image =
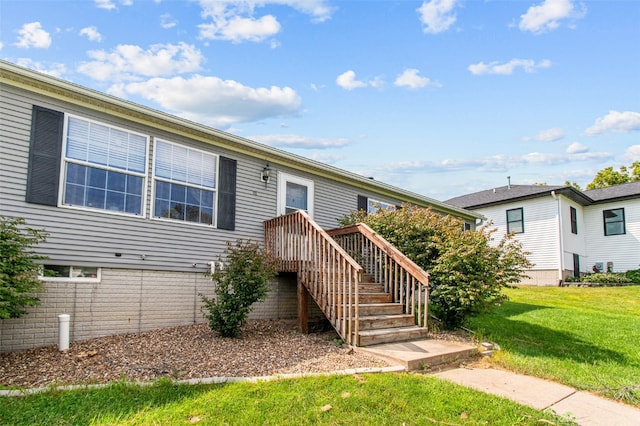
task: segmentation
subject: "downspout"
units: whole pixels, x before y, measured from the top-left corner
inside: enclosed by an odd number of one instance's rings
[[[555,191],[551,191],[551,195],[557,202],[557,218],[558,222],[559,244],[559,250],[560,258],[558,273],[558,286],[562,286],[564,277],[563,278],[564,266],[564,248],[563,233],[561,209],[561,199],[557,195]]]

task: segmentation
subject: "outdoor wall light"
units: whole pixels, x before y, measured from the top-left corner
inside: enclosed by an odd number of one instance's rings
[[[271,169],[268,163],[262,170],[261,177],[262,181],[265,183],[265,187],[269,182],[271,177]]]

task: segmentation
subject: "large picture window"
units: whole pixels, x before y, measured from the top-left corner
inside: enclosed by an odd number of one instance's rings
[[[68,116],[66,128],[65,162],[62,204],[137,215],[142,215],[146,171],[148,138],[146,136],[76,117]]]
[[[157,140],[155,145],[154,180],[154,217],[210,225],[214,225],[216,200],[218,156],[169,142]]]
[[[624,208],[616,208],[618,209],[603,210],[604,232],[605,236],[618,235],[625,234],[625,215]]]
[[[518,208],[514,209],[507,210],[506,214],[507,224],[507,233],[524,233],[524,229],[523,208]]]

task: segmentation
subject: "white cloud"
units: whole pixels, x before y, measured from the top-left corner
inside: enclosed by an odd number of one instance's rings
[[[376,77],[368,81],[361,81],[356,79],[356,73],[352,70],[348,70],[336,78],[336,84],[346,90],[352,90],[358,88],[370,87],[379,88],[384,86],[384,82],[381,77]]]
[[[17,65],[28,68],[56,77],[61,77],[67,72],[66,65],[62,63],[56,63],[44,64],[40,62],[37,62],[29,58],[20,58],[15,61]]]
[[[101,9],[112,10],[116,8],[116,5],[110,0],[94,0],[96,7],[101,8]]]
[[[160,24],[163,29],[169,29],[174,27],[177,25],[177,21],[168,13],[165,13],[160,16]]]
[[[560,25],[560,21],[568,19],[581,19],[585,14],[587,9],[577,10],[571,0],[545,0],[538,5],[530,7],[525,14],[521,15],[521,19],[519,25],[520,30],[525,31],[529,31],[538,34],[557,29]]]
[[[545,59],[536,63],[534,60],[528,59],[520,59],[514,58],[508,62],[501,64],[496,61],[486,64],[483,61],[476,64],[469,65],[468,70],[475,75],[491,74],[506,75],[511,75],[516,69],[521,68],[528,73],[532,73],[540,69],[549,68],[552,64],[550,60]]]
[[[627,148],[624,153],[623,158],[627,161],[631,163],[631,162],[640,161],[640,145],[632,145]]]
[[[604,117],[597,118],[594,125],[586,129],[585,133],[590,136],[592,136],[607,132],[627,133],[633,131],[640,131],[640,113],[631,111],[620,112],[616,111],[611,111]]]
[[[329,19],[334,9],[324,0],[269,0],[265,1],[243,0],[200,0],[202,18],[210,18],[211,22],[198,25],[201,38],[206,39],[227,40],[238,43],[244,41],[261,42],[275,35],[281,31],[281,26],[276,17],[271,15],[256,16],[256,8],[271,4],[287,6],[311,16],[313,22],[323,22]]]
[[[523,140],[526,141],[532,141],[553,142],[557,140],[562,139],[565,135],[562,129],[558,128],[552,128],[544,130],[538,132],[534,137],[524,137]]]
[[[107,10],[113,10],[117,8],[116,4],[111,0],[94,0],[96,7]],[[124,6],[129,6],[133,5],[133,0],[120,0],[119,3]]]
[[[21,48],[49,48],[52,42],[50,34],[43,29],[40,22],[32,22],[30,23],[24,24],[18,32],[19,36],[16,45]]]
[[[145,50],[138,46],[132,45],[119,45],[111,52],[100,50],[89,51],[88,54],[94,61],[82,63],[78,68],[78,71],[100,81],[112,81],[136,79],[140,77],[151,77],[198,71],[204,59],[200,51],[193,46],[182,43],[176,45],[168,44],[161,44],[153,45]]]
[[[249,136],[249,138],[264,144],[275,147],[286,148],[316,149],[339,148],[350,144],[349,140],[345,138],[323,138],[309,137],[292,134],[274,134],[272,135],[261,135]]]
[[[570,152],[568,148],[565,153],[547,153],[533,152],[521,155],[510,156],[501,154],[492,156],[468,159],[447,159],[439,162],[425,161],[418,161],[393,163],[383,169],[385,173],[402,174],[410,174],[420,172],[443,172],[466,171],[493,172],[503,172],[531,165],[560,165],[574,162],[593,161],[600,162],[614,158],[611,153],[603,152],[592,153],[579,149],[575,152]]]
[[[288,87],[252,88],[231,80],[224,80],[214,77],[196,75],[187,79],[180,77],[175,77],[170,79],[160,78],[154,78],[149,81],[125,84],[114,88],[123,93],[140,96],[153,101],[170,111],[187,119],[217,127],[227,127],[235,123],[256,121],[264,119],[285,116],[290,116],[298,113],[301,105],[301,99],[294,90]]]
[[[94,25],[89,27],[86,27],[81,29],[79,33],[79,34],[87,37],[90,41],[94,41],[101,42],[102,40],[102,36]]]
[[[420,20],[424,26],[423,31],[424,33],[435,34],[448,30],[456,21],[456,15],[453,11],[456,6],[456,0],[432,0],[430,1],[425,1],[417,10],[420,16]]]
[[[419,70],[415,69],[405,69],[402,74],[398,75],[394,83],[397,86],[403,87],[407,87],[411,89],[417,89],[426,87],[435,84],[427,77],[419,76]]]
[[[583,154],[588,152],[589,148],[586,146],[578,142],[573,142],[567,147],[566,152],[569,154]]]
[[[208,24],[201,24],[197,27],[200,29],[200,37],[206,39],[213,39],[228,40],[234,42],[249,41],[260,42],[280,32],[281,26],[275,17],[271,15],[266,15],[258,19],[251,18],[233,17],[230,19],[220,19]]]

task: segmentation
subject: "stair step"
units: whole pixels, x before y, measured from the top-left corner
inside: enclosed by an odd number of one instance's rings
[[[364,316],[360,315],[360,321],[359,325],[361,331],[366,330],[399,327],[407,327],[415,325],[413,316],[405,314],[390,314],[392,315],[376,314],[378,315]]]
[[[429,332],[426,328],[415,326],[409,326],[407,327],[400,327],[366,330],[359,331],[359,346],[367,346],[391,342],[400,342],[415,339],[425,338]]]
[[[391,303],[392,299],[391,294],[382,292],[373,292],[369,293],[368,292],[364,293],[359,293],[359,304],[384,303]]]
[[[403,305],[399,303],[361,303],[359,306],[359,312],[360,316],[384,315],[403,314]]]

